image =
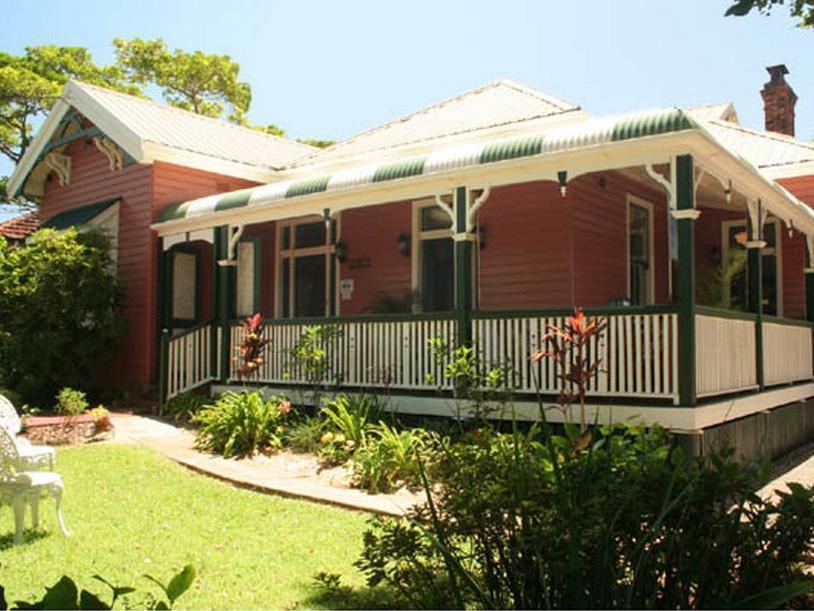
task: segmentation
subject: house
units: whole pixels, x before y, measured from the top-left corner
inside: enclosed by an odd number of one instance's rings
[[[450,401],[429,378],[440,373],[427,342],[432,337],[473,346],[484,362],[511,364],[520,413],[534,417],[533,394],[554,397],[559,385],[550,363],[532,364],[527,357],[539,345],[547,323],[555,323],[577,305],[608,320],[607,331],[591,348],[604,362],[589,391],[597,419],[637,417],[681,431],[763,436],[771,413],[779,445],[795,443],[814,434],[812,334],[814,298],[814,145],[794,139],[794,95],[783,66],[773,66],[763,92],[767,131],[740,127],[733,105],[659,109],[598,118],[576,105],[512,81],[496,81],[370,130],[321,151],[75,82],[70,84],[11,179],[12,189],[41,197],[44,223],[82,209],[88,214],[117,207],[119,271],[129,295],[130,335],[119,356],[118,381],[131,386],[160,385],[165,398],[208,383],[221,386],[237,381],[234,353],[243,333],[236,319],[258,311],[266,315],[269,344],[257,381],[273,388],[306,383],[306,375],[291,364],[290,353],[307,325],[328,320],[340,331],[330,342],[331,380],[346,390],[388,389],[398,410],[448,414]]]

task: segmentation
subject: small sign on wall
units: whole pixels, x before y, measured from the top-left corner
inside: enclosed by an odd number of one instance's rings
[[[354,279],[341,279],[339,283],[339,288],[340,296],[342,300],[351,300],[354,288]]]

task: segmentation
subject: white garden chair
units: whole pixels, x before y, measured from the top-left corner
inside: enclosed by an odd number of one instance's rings
[[[0,427],[7,431],[15,443],[22,463],[25,468],[31,470],[47,469],[53,471],[55,466],[55,449],[48,446],[33,445],[24,437],[19,435],[22,428],[21,420],[14,406],[7,398],[0,394]]]
[[[26,506],[30,506],[33,527],[37,528],[39,524],[39,502],[42,496],[47,493],[55,500],[57,518],[60,528],[65,536],[70,536],[70,532],[66,528],[61,510],[61,503],[64,485],[58,473],[43,471],[25,471],[14,438],[5,428],[0,427],[0,501],[11,504],[14,513],[15,527],[14,545],[19,545],[22,541]]]

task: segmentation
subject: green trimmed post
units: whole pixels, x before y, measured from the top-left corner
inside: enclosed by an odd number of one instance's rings
[[[158,388],[159,392],[159,406],[164,406],[167,400],[168,376],[168,359],[169,343],[171,334],[169,329],[165,328],[161,330],[159,346],[159,384]]]
[[[677,222],[678,252],[677,296],[678,322],[679,398],[682,406],[694,406],[697,402],[695,360],[696,345],[695,326],[695,249],[694,222],[701,213],[695,209],[694,168],[692,155],[681,155],[676,158],[676,210],[672,213]]]
[[[231,309],[229,301],[232,271],[232,267],[225,265],[219,265],[218,260],[226,260],[228,256],[229,230],[228,226],[220,226],[215,229],[213,248],[214,291],[214,311],[216,323],[216,328],[220,329],[222,338],[218,360],[220,371],[220,382],[224,383],[228,380],[230,371],[230,355],[231,351],[229,322]],[[216,337],[212,345],[217,346]]]
[[[763,329],[762,325],[763,305],[762,251],[766,244],[762,240],[762,228],[759,223],[762,215],[761,204],[758,200],[756,207],[756,214],[749,214],[747,220],[747,229],[749,238],[747,242],[748,296],[748,310],[756,315],[755,328],[756,352],[756,380],[760,390],[765,389],[765,382],[763,356]]]
[[[454,276],[455,284],[455,299],[454,303],[456,316],[456,341],[458,346],[470,346],[472,341],[471,316],[473,301],[473,267],[472,263],[474,234],[467,230],[467,219],[469,207],[468,200],[468,189],[464,186],[458,186],[454,192],[454,213],[455,219],[453,235],[455,254]]]

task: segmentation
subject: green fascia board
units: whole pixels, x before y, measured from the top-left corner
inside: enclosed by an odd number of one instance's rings
[[[214,211],[220,211],[238,207],[242,207],[247,205],[252,191],[251,189],[244,189],[246,190],[237,191],[228,193],[219,198],[214,207]]]
[[[57,230],[63,230],[72,227],[83,225],[101,213],[114,204],[121,200],[117,197],[66,211],[58,214],[42,224],[42,228],[49,228]]]
[[[490,163],[522,157],[536,155],[541,153],[544,140],[544,136],[535,136],[498,143],[486,145],[481,153],[479,163],[483,164]]]
[[[285,198],[289,198],[307,195],[326,191],[330,175],[295,182],[286,190]]]
[[[164,208],[158,217],[158,222],[162,222],[184,218],[190,202],[177,202],[171,204]]]
[[[385,165],[377,168],[373,176],[372,181],[374,183],[399,179],[422,174],[426,162],[426,158],[418,158]]]
[[[700,128],[699,124],[682,109],[671,109],[661,113],[637,117],[636,116],[618,121],[613,128],[611,138],[613,142],[693,129]]]

